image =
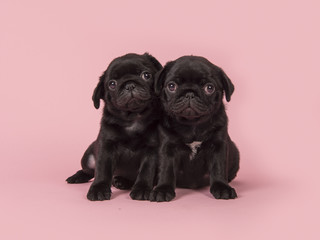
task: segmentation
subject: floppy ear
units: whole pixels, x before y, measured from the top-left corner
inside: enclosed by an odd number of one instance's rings
[[[167,74],[172,67],[174,65],[175,61],[170,61],[169,63],[168,61],[162,70],[157,72],[155,76],[154,90],[155,90],[156,95],[159,95],[164,86],[165,78]]]
[[[99,79],[99,81],[95,89],[93,94],[92,99],[94,103],[94,107],[97,109],[99,109],[100,105],[100,99],[103,99],[105,94],[104,86],[105,72],[104,73]]]
[[[143,54],[144,57],[145,55],[154,66],[157,72],[158,71],[162,69],[162,66],[158,60],[154,57],[153,56],[146,52],[146,53]]]
[[[231,99],[231,95],[233,94],[234,90],[234,86],[230,79],[229,78],[221,68],[220,71],[220,76],[225,93],[226,100],[229,102]]]

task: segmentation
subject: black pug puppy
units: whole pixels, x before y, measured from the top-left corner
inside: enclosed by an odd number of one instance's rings
[[[150,201],[169,201],[175,197],[175,186],[190,188],[196,188],[210,184],[210,191],[216,199],[233,199],[237,197],[235,190],[227,184],[236,176],[239,166],[239,151],[228,135],[228,120],[223,102],[224,93],[228,102],[234,90],[234,86],[223,70],[202,57],[192,56],[184,56],[167,64],[157,75],[155,86],[156,93],[160,96],[164,115],[159,128],[160,146],[158,182],[155,188],[150,195]]]
[[[98,200],[109,200],[111,196],[111,184],[120,189],[128,189],[132,188],[130,195],[132,199],[143,200],[147,200],[154,184],[154,178],[156,169],[156,165],[158,144],[157,127],[159,116],[159,104],[153,93],[155,73],[162,69],[161,64],[152,56],[147,53],[142,55],[128,54],[114,59],[101,77],[92,97],[95,108],[99,108],[101,99],[105,101],[100,131],[96,141],[91,144],[85,152],[81,160],[82,169],[66,180],[69,183],[81,183],[86,182],[95,177],[87,195],[88,199],[93,201]]]

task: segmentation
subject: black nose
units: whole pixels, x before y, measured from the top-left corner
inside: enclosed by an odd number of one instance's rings
[[[190,99],[194,98],[194,93],[193,92],[189,92],[187,93],[186,93],[185,97]]]
[[[128,83],[125,85],[125,89],[128,90],[132,90],[136,87],[134,83]]]

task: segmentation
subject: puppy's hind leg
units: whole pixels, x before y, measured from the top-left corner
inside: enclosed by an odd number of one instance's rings
[[[87,174],[82,170],[77,171],[74,175],[73,175],[66,179],[67,182],[71,184],[82,183],[88,182],[89,180],[93,178],[91,175]]]
[[[81,160],[82,170],[77,171],[75,174],[66,179],[67,182],[71,184],[82,183],[88,182],[88,181],[94,177],[95,160],[95,156],[94,152],[95,142],[93,142],[87,149],[84,154]]]

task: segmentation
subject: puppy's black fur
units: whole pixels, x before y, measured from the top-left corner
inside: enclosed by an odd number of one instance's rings
[[[228,120],[223,102],[223,94],[229,102],[235,87],[222,69],[214,65],[205,58],[193,56],[185,56],[167,64],[157,75],[155,86],[156,92],[160,97],[164,114],[159,127],[160,145],[158,183],[150,195],[150,201],[169,201],[175,197],[175,187],[195,188],[210,184],[210,191],[216,199],[232,199],[237,197],[235,190],[227,184],[236,176],[239,166],[239,151],[230,138],[228,132]]]
[[[88,200],[108,200],[111,196],[111,184],[120,189],[128,189],[132,188],[130,195],[132,199],[143,200],[148,199],[154,183],[154,178],[156,167],[157,152],[158,144],[157,127],[159,115],[159,104],[153,93],[155,73],[162,69],[161,64],[152,56],[146,53],[142,55],[132,54],[127,54],[112,61],[107,69],[101,77],[92,97],[95,107],[98,109],[100,105],[100,99],[104,100],[105,104],[102,118],[100,131],[96,141],[91,144],[85,152],[81,161],[82,169],[66,180],[69,183],[81,183],[86,182],[95,177],[87,195]]]

